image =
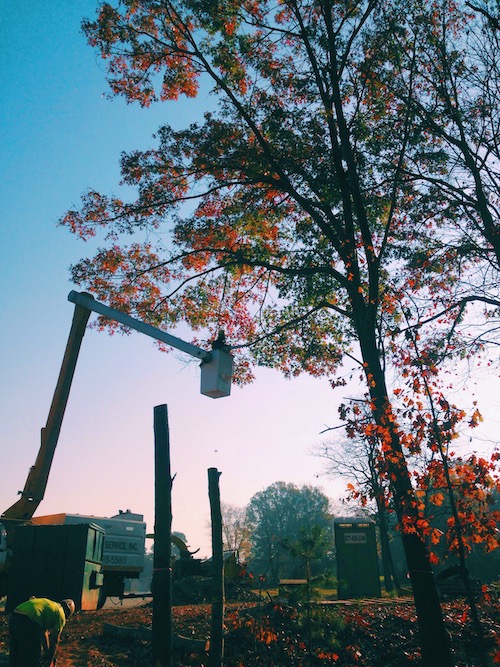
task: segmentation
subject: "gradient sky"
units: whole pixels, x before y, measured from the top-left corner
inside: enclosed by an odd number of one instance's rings
[[[96,0],[0,0],[0,124],[1,140],[0,217],[1,325],[0,364],[0,513],[14,503],[38,452],[40,429],[45,424],[71,323],[73,305],[68,302],[70,264],[94,252],[96,245],[80,242],[55,223],[66,210],[78,205],[80,195],[88,186],[107,193],[118,192],[120,151],[151,146],[151,136],[164,121],[179,127],[196,118],[210,104],[208,99],[161,104],[145,110],[108,98],[103,65],[79,31],[82,17],[95,15]],[[46,494],[37,514],[62,512],[109,516],[124,508],[143,514],[152,533],[154,516],[153,453],[153,406],[167,403],[169,414],[173,484],[173,529],[185,533],[192,548],[201,547],[201,556],[210,554],[207,468],[219,468],[222,500],[243,507],[254,494],[277,480],[321,486],[329,497],[340,496],[344,485],[319,477],[323,464],[307,452],[323,439],[323,428],[338,425],[337,408],[343,397],[361,394],[355,386],[333,392],[326,381],[306,377],[288,381],[272,370],[258,370],[256,382],[244,389],[234,388],[229,398],[214,400],[200,395],[198,363],[187,363],[181,354],[160,355],[149,338],[136,334],[112,337],[90,330],[85,337]],[[471,434],[470,448],[490,452],[499,436],[498,380],[485,371],[473,382],[456,381],[457,401],[466,408],[476,396],[487,422]]]

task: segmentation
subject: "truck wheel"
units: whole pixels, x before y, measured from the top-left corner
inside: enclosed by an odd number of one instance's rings
[[[102,609],[107,599],[106,589],[103,585],[99,590],[99,596],[97,605],[97,609]]]

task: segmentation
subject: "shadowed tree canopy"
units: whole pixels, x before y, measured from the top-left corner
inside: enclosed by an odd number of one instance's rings
[[[316,561],[324,558],[333,545],[333,526],[329,512],[329,500],[320,489],[309,486],[298,487],[292,483],[276,482],[252,497],[247,508],[247,522],[251,529],[251,559],[253,567],[260,573],[264,573],[273,584],[278,584],[279,578],[296,576],[304,578],[302,559],[291,553],[290,545],[301,538],[312,537],[317,530],[323,531],[325,538],[315,554]]]
[[[151,149],[122,155],[122,183],[137,193],[130,201],[90,190],[83,196],[82,209],[69,211],[61,222],[84,239],[97,235],[104,240],[96,255],[73,266],[73,279],[110,304],[163,328],[185,320],[201,339],[213,339],[221,328],[236,353],[239,382],[249,380],[253,363],[279,368],[288,376],[304,372],[328,376],[331,383],[346,353],[359,363],[398,514],[416,602],[425,664],[447,666],[451,659],[404,453],[413,438],[401,428],[387,385],[386,364],[392,352],[396,363],[410,363],[403,326],[420,326],[419,334],[442,355],[453,354],[467,304],[481,303],[481,318],[491,318],[498,310],[497,113],[491,103],[498,81],[491,16],[458,3],[403,0],[126,0],[101,6],[96,20],[84,21],[84,32],[106,60],[112,93],[143,105],[211,92],[214,110],[181,131],[162,125]],[[485,29],[490,43],[488,59],[471,59],[469,45]]]
[[[362,326],[394,330],[400,315],[395,299],[412,311],[417,294],[423,300],[414,316],[418,323],[449,309],[453,321],[473,299],[497,309],[499,301],[491,273],[498,272],[498,120],[493,102],[498,91],[494,30],[487,33],[490,49],[484,49],[485,30],[477,23],[472,31],[470,9],[449,3],[390,2],[138,2],[131,0],[114,6],[103,4],[97,21],[83,23],[90,42],[107,58],[111,91],[145,106],[210,89],[219,102],[217,111],[205,115],[204,121],[179,132],[166,125],[159,129],[156,148],[122,155],[123,183],[139,190],[135,202],[88,191],[80,211],[69,211],[62,222],[85,239],[102,229],[108,242],[93,258],[73,266],[73,278],[113,304],[159,325],[185,319],[206,338],[223,326],[230,343],[239,345],[239,378],[249,373],[249,361],[280,367],[287,373],[333,373]],[[241,344],[253,344],[246,359]]]

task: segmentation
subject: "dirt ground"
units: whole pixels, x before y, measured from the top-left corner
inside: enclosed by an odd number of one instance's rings
[[[333,665],[340,667],[402,667],[419,664],[419,657],[415,612],[411,600],[381,601],[317,606],[311,610],[286,607],[263,600],[255,602],[228,603],[225,612],[225,667]],[[57,667],[144,667],[151,664],[151,640],[152,604],[145,603],[132,608],[120,607],[76,614],[69,622],[64,632],[58,652]],[[175,667],[191,665],[202,667],[207,664],[206,642],[210,633],[210,606],[206,604],[193,604],[173,607],[173,631],[184,638],[202,640],[198,642],[183,642],[176,651],[174,662]],[[443,604],[446,625],[450,635],[457,667],[479,667],[478,646],[463,600]],[[487,648],[492,664],[500,663],[499,638],[500,604],[496,595],[479,603]],[[0,664],[7,664],[8,642],[6,615],[0,613]],[[120,636],[115,627],[136,629]]]

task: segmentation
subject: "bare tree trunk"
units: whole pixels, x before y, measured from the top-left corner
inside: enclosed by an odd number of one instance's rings
[[[399,593],[400,590],[400,586],[396,576],[390,545],[387,526],[387,513],[382,500],[382,502],[377,502],[381,547],[384,584],[386,592],[391,592],[395,586]]]
[[[219,480],[220,474],[217,469],[211,467],[208,471],[209,489],[209,496],[211,512],[212,538],[212,606],[210,651],[208,663],[209,667],[221,667],[223,663],[224,649],[223,631],[224,611],[224,585],[222,519],[220,501]]]
[[[157,667],[173,667],[172,609],[171,550],[171,534],[172,512],[171,497],[172,483],[170,463],[169,431],[167,405],[162,405],[154,407],[155,461],[155,515],[154,538],[154,563],[152,591],[153,595],[152,642],[152,666]]]

